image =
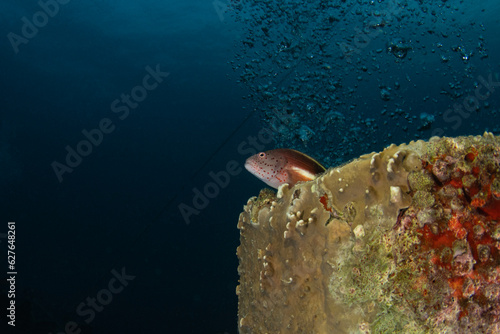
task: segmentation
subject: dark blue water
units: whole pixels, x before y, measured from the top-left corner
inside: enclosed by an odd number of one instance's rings
[[[7,307],[15,300],[15,331],[22,333],[237,333],[237,259],[235,253],[239,240],[237,218],[248,198],[257,194],[264,185],[241,168],[245,159],[254,152],[280,147],[293,147],[312,155],[330,166],[391,144],[439,135],[481,134],[485,129],[500,134],[498,103],[500,95],[498,17],[500,6],[493,0],[470,6],[459,1],[403,2],[346,1],[338,5],[320,1],[299,2],[159,1],[30,1],[4,0],[1,5],[0,100],[0,258],[3,326],[12,333]],[[15,221],[15,297],[11,297],[7,258],[7,229],[10,221]],[[369,33],[368,43],[358,40]]]

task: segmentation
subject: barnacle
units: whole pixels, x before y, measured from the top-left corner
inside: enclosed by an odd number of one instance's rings
[[[346,165],[328,170],[313,181],[298,184],[291,188],[284,184],[278,191],[278,195],[266,192],[249,200],[238,222],[241,244],[238,248],[240,284],[237,288],[239,299],[239,333],[377,333],[388,332],[411,333],[492,333],[500,331],[500,228],[499,170],[500,139],[486,132],[484,136],[449,138],[432,138],[429,142],[418,141],[398,146],[392,145],[381,152],[368,154]]]

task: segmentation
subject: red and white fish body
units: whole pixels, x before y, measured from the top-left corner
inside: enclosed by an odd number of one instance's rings
[[[312,180],[319,174],[325,171],[325,168],[318,162],[312,158],[298,151],[291,149],[276,149],[271,151],[261,152],[248,158],[245,163],[245,168],[251,173],[268,185],[276,189],[284,183],[288,183],[291,187],[300,181],[308,181]]]

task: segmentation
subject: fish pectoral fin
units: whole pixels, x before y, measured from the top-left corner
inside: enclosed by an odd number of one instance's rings
[[[305,169],[301,168],[292,168],[292,169],[289,173],[289,177],[294,183],[300,181],[308,181],[313,180],[316,176],[315,174]]]

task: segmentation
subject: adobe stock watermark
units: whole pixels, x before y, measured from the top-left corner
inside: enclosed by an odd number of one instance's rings
[[[220,21],[223,22],[224,20],[224,15],[229,9],[229,4],[225,2],[223,2],[219,0],[214,0],[212,3],[213,6],[218,16]]]
[[[109,281],[106,287],[98,291],[94,297],[88,297],[76,307],[76,314],[87,324],[91,323],[95,318],[97,313],[102,312],[113,300],[115,296],[123,291],[135,277],[126,273],[123,267],[120,272],[114,269],[111,270],[112,277]],[[55,334],[79,334],[81,331],[77,322],[73,321],[68,321],[65,325],[64,331]],[[48,333],[52,334],[52,332]]]
[[[382,27],[384,26],[394,19],[394,16],[399,14],[404,8],[399,4],[398,0],[389,0],[387,9],[379,11],[373,11],[372,14],[373,18],[361,29],[358,27],[354,27],[355,35],[351,44],[345,42],[339,43],[339,47],[345,58],[349,59],[354,53],[358,54],[371,43],[371,41],[378,37],[382,32]]]
[[[477,85],[474,90],[474,95],[469,94],[463,99],[462,104],[455,103],[452,109],[447,109],[443,114],[443,121],[448,124],[452,123],[451,129],[456,130],[462,125],[463,121],[470,117],[471,112],[479,110],[480,106],[479,101],[487,101],[495,91],[495,87],[500,87],[500,82],[499,73],[495,73],[496,81],[493,80],[493,75],[491,72],[486,80],[482,75],[476,77],[480,84]],[[441,128],[437,128],[432,131],[432,136],[442,136],[445,131]]]
[[[225,169],[216,172],[210,171],[208,174],[211,180],[200,188],[196,187],[192,188],[193,197],[190,205],[183,203],[179,204],[178,208],[186,224],[189,224],[192,217],[198,215],[209,205],[211,200],[217,197],[223,189],[227,188],[230,183],[232,177],[239,175],[243,169],[240,163],[235,160],[231,160],[226,163]],[[237,146],[237,152],[244,157],[248,157],[263,150],[267,144],[273,141],[273,132],[267,128],[263,128],[258,132],[257,136],[249,136]]]
[[[41,9],[32,15],[31,19],[25,16],[21,17],[22,27],[21,25],[20,35],[13,32],[8,32],[7,37],[16,55],[19,51],[20,45],[29,43],[29,41],[36,37],[40,29],[44,28],[48,23],[50,18],[54,18],[60,11],[60,5],[67,5],[72,0],[41,0],[37,3]]]
[[[64,163],[55,160],[50,164],[59,182],[63,182],[63,175],[66,173],[72,173],[74,169],[82,163],[84,157],[88,157],[93,152],[94,148],[98,147],[103,141],[105,134],[110,134],[115,130],[116,126],[110,118],[105,117],[100,120],[95,128],[90,130],[84,129],[81,131],[84,138],[76,144],[74,148],[67,144],[65,148],[67,152]],[[119,120],[122,121],[128,117],[131,109],[136,109],[139,105],[139,103],[145,100],[150,92],[159,86],[169,74],[168,72],[162,72],[158,63],[154,69],[147,65],[145,69],[147,73],[143,78],[141,84],[132,88],[129,94],[122,93],[119,98],[112,101],[110,107],[112,113],[116,114]]]

